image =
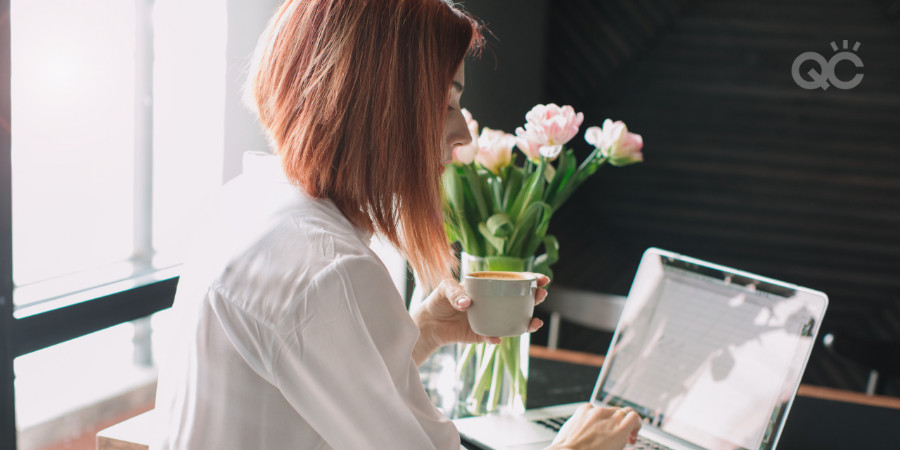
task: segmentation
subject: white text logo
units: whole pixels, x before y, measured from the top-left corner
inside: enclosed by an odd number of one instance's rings
[[[816,52],[806,52],[799,55],[794,61],[792,67],[792,75],[794,80],[799,87],[810,90],[820,88],[825,91],[831,86],[844,90],[853,88],[860,84],[863,77],[863,73],[857,73],[849,80],[841,80],[835,73],[835,69],[838,63],[848,61],[858,68],[863,68],[863,63],[856,53],[860,45],[859,41],[855,43],[851,52],[848,48],[848,40],[843,40],[843,51],[839,52],[837,44],[832,40],[831,47],[836,53],[827,62],[824,56]],[[813,61],[819,64],[821,70],[810,69],[807,73],[810,79],[804,78],[800,73],[800,66],[807,61]]]

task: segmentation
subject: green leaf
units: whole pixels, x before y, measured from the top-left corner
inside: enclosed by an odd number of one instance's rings
[[[517,167],[511,167],[509,172],[505,180],[504,192],[502,204],[502,209],[508,213],[510,213],[512,205],[516,196],[520,191],[524,177],[524,175],[521,169]]]
[[[487,220],[486,225],[492,236],[499,237],[505,237],[511,234],[514,229],[513,223],[506,214],[498,213],[493,215]]]
[[[464,250],[468,253],[474,255],[483,256],[483,245],[478,238],[470,224],[478,222],[473,222],[473,217],[476,213],[472,212],[472,195],[468,188],[462,184],[458,176],[451,175],[444,178],[445,182],[445,192],[449,195],[458,195],[462,197],[461,199],[452,200],[448,199],[444,213],[445,223],[450,224],[455,236],[460,242]],[[446,171],[446,175],[453,171]]]
[[[556,172],[556,168],[552,165],[548,163],[545,168],[544,173],[544,177],[548,184],[552,181],[555,176]]]
[[[456,226],[455,222],[447,212],[446,210],[444,215],[445,221],[445,233],[447,234],[449,242],[454,243],[452,242],[460,241],[460,238],[456,230]]]
[[[538,223],[532,236],[530,236],[525,245],[523,254],[528,255],[533,255],[541,243],[549,227],[549,223],[552,216],[552,209],[549,205],[543,204],[545,207],[542,213],[540,221]]]
[[[545,252],[535,258],[535,271],[546,275],[552,279],[553,277],[553,272],[550,268],[550,266],[558,261],[559,253],[559,244],[557,238],[552,235],[548,235],[543,238],[543,243]]]
[[[523,250],[529,243],[531,239],[543,226],[543,220],[546,215],[546,220],[549,221],[549,216],[552,212],[550,206],[545,203],[539,201],[530,204],[515,225],[516,228],[509,242],[507,255],[525,257],[534,254]]]
[[[588,165],[582,164],[578,173],[576,177],[576,182],[579,184],[585,181],[589,177],[593,175],[596,171],[608,161],[608,159],[604,157],[598,157]]]
[[[458,379],[462,379],[463,375],[468,367],[470,360],[472,360],[474,356],[475,358],[476,348],[479,344],[470,343],[466,345],[464,349],[460,358],[461,363],[459,364],[458,373]]]
[[[480,234],[477,229],[477,225],[488,217],[483,217],[478,200],[481,194],[481,190],[478,185],[477,175],[471,166],[465,166],[459,168],[461,190],[463,191],[463,210],[457,212],[458,233],[466,237],[462,241],[464,250],[468,253],[477,256],[486,256],[486,250],[487,244]]]
[[[442,179],[444,187],[444,191],[447,201],[452,209],[456,211],[462,211],[464,208],[463,200],[464,196],[460,176],[458,169],[455,165],[449,165],[444,173]]]
[[[504,211],[503,202],[503,181],[501,177],[491,175],[486,180],[490,191],[493,204],[493,212]]]
[[[485,199],[485,193],[482,187],[480,178],[475,169],[470,166],[465,166],[463,176],[472,194],[475,205],[479,215],[479,222],[485,220],[489,216]]]
[[[560,163],[555,175],[552,180],[545,193],[545,202],[553,206],[553,201],[561,189],[565,187],[572,177],[576,170],[576,158],[573,150],[569,149],[560,157]]]
[[[584,171],[589,165],[597,163],[601,159],[606,159],[602,156],[602,152],[599,147],[595,147],[593,151],[589,155],[581,164],[578,168],[578,172]]]
[[[483,255],[484,253],[480,240],[478,239],[468,221],[463,218],[457,219],[459,235],[462,237],[461,242],[463,249],[468,253],[474,255]]]
[[[533,204],[534,200],[543,198],[543,193],[546,183],[543,176],[544,170],[547,164],[546,158],[542,158],[537,170],[529,176],[524,187],[517,197],[509,214],[516,222],[517,226],[519,221],[524,214],[529,205]]]
[[[554,264],[558,261],[559,249],[559,244],[557,238],[552,235],[548,235],[543,238],[543,241],[545,252],[535,258],[535,265],[547,264],[548,266]]]
[[[478,409],[485,394],[490,389],[490,383],[493,373],[493,367],[495,363],[496,345],[488,345],[484,354],[477,371],[475,380],[470,397],[474,404]],[[476,408],[476,413],[479,413]]]
[[[502,386],[502,381],[505,363],[505,359],[503,355],[505,352],[504,343],[502,339],[500,344],[498,344],[499,349],[492,370],[493,370],[488,401],[486,408],[487,411],[491,411],[495,410],[499,401]]]
[[[494,236],[484,221],[478,225],[479,231],[488,243],[495,249],[498,254],[504,253],[506,240],[507,239]]]

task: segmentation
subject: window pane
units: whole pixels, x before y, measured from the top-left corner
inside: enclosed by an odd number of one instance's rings
[[[21,285],[98,266],[131,256],[133,239],[134,39],[134,2],[115,0],[18,0],[11,3],[12,76],[12,154],[14,282]]]

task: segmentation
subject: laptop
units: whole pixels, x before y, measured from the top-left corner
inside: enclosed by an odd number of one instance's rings
[[[829,300],[823,293],[651,247],[644,252],[589,403],[596,406],[631,407],[644,419],[636,448],[709,449],[775,449],[821,324]],[[493,415],[453,420],[464,439],[487,448],[520,450],[545,448],[554,438],[560,426],[581,403],[529,410],[523,415]]]

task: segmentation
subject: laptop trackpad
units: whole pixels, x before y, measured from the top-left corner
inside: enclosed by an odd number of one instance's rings
[[[556,435],[555,431],[529,421],[521,416],[497,415],[491,415],[474,418],[455,420],[459,433],[468,438],[473,438],[483,444],[495,448],[512,448],[524,450],[534,448],[543,448],[551,442]]]

